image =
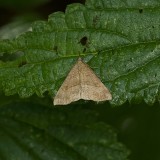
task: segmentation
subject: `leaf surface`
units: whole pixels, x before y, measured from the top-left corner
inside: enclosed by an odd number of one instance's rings
[[[97,114],[94,112],[87,109],[81,109],[79,105],[79,109],[70,108],[69,110],[55,109],[50,109],[46,107],[38,105],[27,104],[23,103],[24,104],[17,104],[6,106],[0,108],[0,143],[0,159],[10,160],[14,159],[19,160],[23,159],[26,160],[80,160],[105,160],[103,159],[112,160],[127,160],[128,155],[129,153],[125,146],[118,142],[115,131],[109,126],[101,122],[98,122]]]
[[[124,1],[120,0],[116,1],[102,0],[88,0],[85,5],[77,4],[73,4],[68,6],[65,13],[59,12],[54,13],[49,16],[48,22],[40,21],[35,22],[32,28],[33,32],[28,32],[13,40],[4,40],[0,42],[0,55],[15,54],[17,58],[11,61],[0,61],[0,89],[7,95],[19,94],[22,97],[29,97],[35,93],[39,96],[43,96],[44,92],[48,91],[51,96],[54,97],[57,91],[72,67],[80,55],[90,66],[100,78],[104,84],[108,87],[112,94],[113,100],[109,102],[114,105],[120,105],[127,101],[134,101],[138,102],[143,100],[149,104],[153,104],[156,100],[160,100],[160,91],[159,87],[160,81],[160,22],[160,2],[156,0],[139,1],[131,0]]]

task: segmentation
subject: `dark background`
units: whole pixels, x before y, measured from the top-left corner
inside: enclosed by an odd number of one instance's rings
[[[58,11],[62,11],[64,12],[67,5],[73,3],[80,3],[84,4],[85,2],[85,0],[65,0],[67,1],[61,0],[0,0],[0,26],[2,26],[6,24],[11,22],[15,17],[19,16],[28,15],[32,15],[32,18],[39,19],[47,19],[48,15],[54,12]]]
[[[158,103],[152,106],[148,106],[144,103],[130,105],[132,104],[127,103],[122,106],[117,107],[113,107],[104,105],[96,105],[92,108],[100,113],[100,120],[104,121],[109,124],[113,126],[118,132],[118,139],[123,143],[131,150],[131,154],[129,158],[132,160],[160,160],[160,107]],[[0,30],[4,26],[17,20],[18,19],[22,19],[31,22],[37,20],[47,20],[48,15],[56,11],[65,11],[66,5],[73,3],[83,3],[84,5],[84,0],[70,0],[66,1],[62,0],[20,0],[0,0]]]

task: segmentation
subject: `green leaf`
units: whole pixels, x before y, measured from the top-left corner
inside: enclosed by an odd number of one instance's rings
[[[23,14],[19,16],[14,17],[11,22],[7,24],[2,26],[0,29],[0,39],[10,39],[15,38],[20,35],[27,31],[31,30],[31,23],[36,20],[41,18],[37,16],[39,15],[34,15],[36,14],[31,12],[27,14]]]
[[[97,113],[80,107],[76,108],[77,107],[66,109],[50,109],[46,107],[38,105],[33,105],[28,103],[24,104],[17,104],[6,106],[0,108],[0,143],[0,159],[13,160],[11,159],[22,160],[20,159],[29,160],[64,160],[104,160],[104,159],[111,160],[126,160],[129,153],[127,149],[121,143],[117,142],[116,134],[111,127],[105,124],[98,121]]]
[[[14,61],[0,62],[0,89],[7,95],[19,94],[22,97],[29,97],[35,93],[39,96],[43,96],[44,92],[48,91],[50,96],[54,97],[56,92],[62,83],[79,56],[82,56],[85,62],[87,62],[109,89],[113,96],[113,100],[109,103],[116,105],[120,105],[127,101],[134,102],[144,101],[149,104],[153,104],[156,100],[160,100],[160,41],[159,43],[160,35],[160,2],[156,0],[137,1],[133,0],[124,1],[92,0],[88,0],[85,5],[77,4],[73,4],[68,6],[65,13],[57,12],[49,16],[48,22],[40,21],[35,22],[32,28],[33,32],[28,32],[13,40],[5,40],[0,42],[0,55],[6,56],[6,54],[19,55]]]

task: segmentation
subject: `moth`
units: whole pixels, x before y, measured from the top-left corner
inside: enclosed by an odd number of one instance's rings
[[[79,58],[75,65],[73,67],[70,71],[68,75],[59,89],[54,99],[54,105],[66,105],[72,103],[72,102],[80,100],[80,99],[98,101],[96,102],[110,100],[112,99],[112,96],[108,89],[106,87],[95,74],[91,68],[84,62],[83,62],[81,58]]]

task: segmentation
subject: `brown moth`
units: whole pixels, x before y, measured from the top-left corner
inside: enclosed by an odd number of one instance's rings
[[[71,70],[61,86],[56,95],[54,99],[54,105],[66,105],[71,103],[72,102],[82,99],[87,100],[89,100],[98,101],[96,102],[110,100],[112,99],[112,96],[109,91],[105,86],[95,74],[88,65],[81,60],[81,58],[78,59],[78,60]]]

